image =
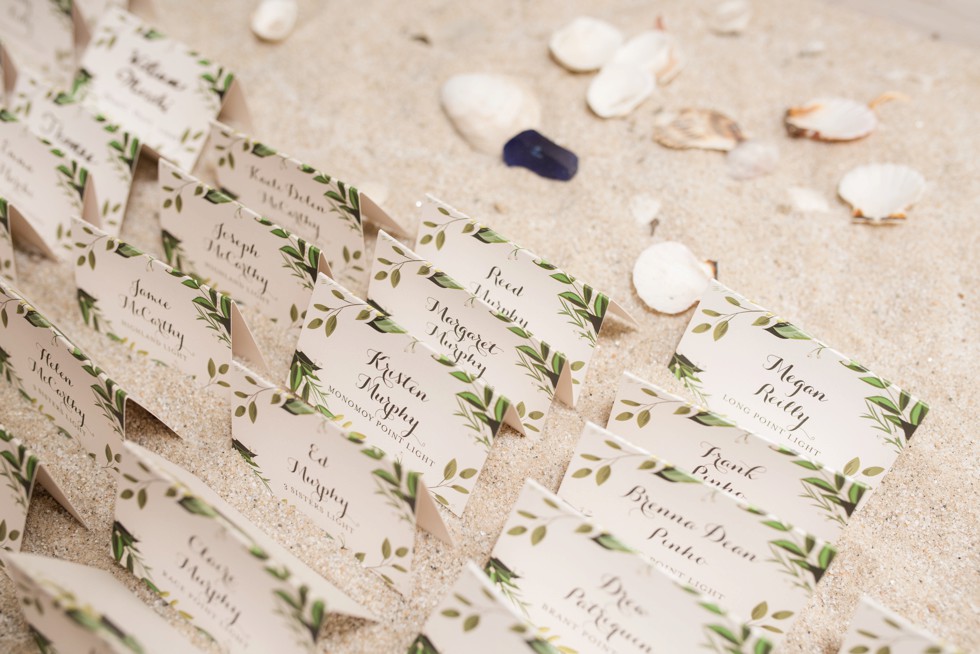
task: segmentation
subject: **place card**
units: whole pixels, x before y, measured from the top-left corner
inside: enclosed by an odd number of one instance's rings
[[[949,644],[917,627],[904,618],[865,595],[860,598],[850,625],[838,654],[966,654],[966,651]]]
[[[92,182],[101,228],[111,235],[118,236],[124,218],[140,150],[140,141],[103,116],[96,114],[76,100],[71,94],[55,90],[39,80],[22,75],[18,79],[16,89],[11,106],[13,111],[33,132],[85,168]]]
[[[83,526],[87,526],[66,495],[37,456],[19,439],[15,437],[0,425],[0,501],[0,550],[18,552],[22,547],[28,514],[36,483],[40,484],[63,508]]]
[[[489,576],[507,598],[561,652],[605,652],[609,654],[649,654],[653,652],[686,652],[709,651],[730,654],[769,654],[774,648],[758,628],[736,622],[718,605],[692,588],[682,586],[616,537],[529,478],[503,529],[486,567]]]
[[[76,65],[76,48],[80,51],[88,41],[88,30],[73,2],[62,0],[0,0],[0,39],[20,69],[28,64],[40,74],[58,84],[66,84],[71,81]]]
[[[672,372],[693,394],[697,403],[730,419],[741,428],[768,435],[818,461],[875,488],[928,413],[928,405],[816,339],[793,324],[713,281],[703,296],[669,364]]]
[[[92,179],[86,169],[41,139],[6,109],[0,109],[0,192],[7,201],[10,230],[17,245],[32,247],[55,259],[64,259],[71,251],[70,231],[72,217],[79,217],[95,225],[100,224]],[[17,211],[10,211],[12,205]]]
[[[364,444],[362,435],[347,432],[293,393],[266,381],[237,362],[232,362],[232,380],[233,402],[232,445],[262,484],[284,503],[304,513],[362,564],[405,595],[414,585],[412,570],[415,553],[416,528],[420,527],[451,546],[452,540],[420,473],[385,454],[380,448]]]
[[[732,615],[768,630],[777,642],[807,602],[837,553],[834,546],[798,529],[776,517],[705,484],[681,470],[592,423],[587,423],[558,494],[586,515],[596,515],[628,544],[643,552],[666,571],[727,608]]]
[[[409,648],[408,654],[493,654],[521,652],[536,654],[561,654],[558,650],[542,637],[535,634],[534,629],[473,562],[468,561],[450,591],[445,595],[427,620],[423,630]]]
[[[515,404],[515,419],[506,423],[523,434],[535,436],[542,430],[556,394],[567,404],[571,403],[571,384],[565,356],[465,289],[461,284],[382,231],[377,240],[368,298],[395,317],[410,332],[421,337],[428,345],[445,354],[474,378],[481,379],[502,392]]]
[[[221,288],[245,308],[253,308],[281,325],[300,328],[318,272],[331,273],[319,248],[292,234],[178,168],[164,159],[159,159],[159,182],[162,206],[160,216],[164,254],[168,264],[215,289]]]
[[[263,359],[236,303],[227,295],[116,238],[76,219],[71,234],[76,248],[75,278],[80,310],[86,324],[132,350],[193,376],[199,387],[229,389],[228,377],[233,354],[264,367]]]
[[[118,121],[125,130],[138,136],[144,145],[161,157],[167,158],[184,170],[192,170],[204,146],[210,121],[220,116],[248,124],[250,120],[242,91],[233,73],[223,66],[206,58],[182,43],[168,38],[133,15],[114,6],[106,11],[94,29],[91,42],[82,57],[80,74],[85,100]]]
[[[2,555],[20,598],[19,606],[41,651],[68,654],[116,653],[169,654],[176,652],[200,653],[199,649],[193,646],[152,609],[141,602],[122,584],[105,571],[60,559],[25,553],[15,554]]]
[[[681,398],[626,372],[621,379],[607,426],[609,430],[633,444],[684,469],[703,482],[754,505],[760,505],[778,515],[789,517],[795,526],[823,540],[834,542],[851,517],[871,494],[867,485],[763,436],[737,427],[722,416],[686,402]]]
[[[375,620],[371,614],[256,527],[196,477],[163,458],[131,442],[126,442],[111,541],[113,558],[158,593],[186,619],[224,647],[234,651],[263,653],[295,648],[312,652],[328,613]]]
[[[457,515],[462,514],[507,412],[515,410],[506,398],[409,333],[388,316],[323,275],[319,276],[289,373],[288,388],[347,429],[365,434],[366,444],[378,447],[397,459],[404,455],[413,468],[421,471],[435,500]]]
[[[422,204],[420,229],[415,248],[419,256],[434,263],[482,300],[523,329],[544,340],[567,357],[572,381],[571,404],[577,402],[607,312],[635,326],[636,322],[615,302],[599,291],[482,224],[430,196]]]
[[[338,179],[326,174],[244,134],[219,123],[212,123],[208,145],[209,159],[214,159],[219,187],[247,206],[322,249],[336,281],[362,295],[367,289],[367,266],[364,237],[364,223],[371,223],[378,227],[401,234],[409,233],[367,195]]]
[[[155,9],[151,0],[73,0],[87,23],[94,26],[103,15],[111,8],[115,7],[139,14],[155,16]]]
[[[0,277],[0,375],[27,401],[52,422],[60,433],[78,443],[93,462],[101,468],[118,472],[127,425],[126,418],[129,407],[138,403],[56,327],[4,280]]]
[[[0,274],[9,280],[16,281],[17,278],[12,234],[11,234],[9,213],[12,208],[8,204],[6,198],[0,197]]]

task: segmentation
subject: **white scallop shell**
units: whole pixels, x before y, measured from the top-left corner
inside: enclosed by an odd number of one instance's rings
[[[891,222],[905,219],[905,211],[921,197],[925,187],[925,180],[919,172],[906,166],[891,164],[870,164],[860,166],[847,173],[841,180],[838,186],[838,195],[852,206],[855,219],[874,223]]]
[[[655,84],[653,74],[647,70],[632,65],[622,64],[610,64],[603,67],[590,83],[587,93],[587,103],[595,114],[603,118],[607,118],[627,115],[654,92]]]
[[[261,39],[272,42],[280,41],[286,38],[293,30],[297,21],[298,13],[298,8],[296,0],[263,0],[251,15],[251,29]]]
[[[651,308],[659,312],[670,314],[683,312],[697,302],[707,287],[714,274],[713,263],[700,262],[687,247],[681,243],[668,241],[655,244],[644,250],[636,260],[633,271],[633,282],[640,299]]]
[[[728,35],[736,35],[745,31],[752,19],[752,8],[748,0],[726,0],[717,6],[709,17],[709,28],[717,34]]]
[[[740,143],[727,153],[726,159],[729,177],[740,180],[746,180],[770,174],[778,166],[779,156],[778,148],[767,142],[752,140],[747,140]]]
[[[693,108],[686,108],[676,112],[664,112],[656,118],[653,131],[653,139],[665,147],[676,149],[700,149],[730,151],[745,139],[739,127],[732,119],[717,111]]]
[[[604,65],[623,42],[624,38],[621,32],[610,24],[591,17],[580,16],[553,33],[549,43],[549,48],[554,58],[567,69],[574,72],[587,72],[597,70]]]
[[[670,82],[683,69],[684,59],[675,37],[663,30],[647,30],[636,35],[615,51],[610,63],[630,64],[651,70],[654,74],[659,84],[664,85]]]
[[[453,76],[444,83],[441,92],[441,100],[443,108],[457,130],[474,148],[489,154],[500,154],[505,143],[515,135],[525,130],[538,128],[540,120],[540,105],[535,97],[513,78],[497,74],[470,73]]]
[[[784,123],[790,136],[808,138],[825,141],[846,141],[858,139],[868,135],[877,127],[878,121],[874,112],[868,105],[844,98],[830,97],[814,99],[801,106],[791,107],[785,112]]]

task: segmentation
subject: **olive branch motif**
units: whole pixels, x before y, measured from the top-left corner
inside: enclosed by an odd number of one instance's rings
[[[800,455],[795,451],[774,444],[769,447],[779,453],[793,458],[793,464],[815,473],[800,480],[803,491],[800,497],[811,501],[812,505],[824,512],[825,518],[845,526],[859,505],[860,501],[869,490],[866,484],[848,478],[860,471],[860,460],[856,457],[845,465],[843,474],[830,472],[820,464]],[[875,476],[885,471],[880,467],[868,467],[861,473],[867,476]]]
[[[698,375],[706,371],[697,366],[684,355],[676,351],[668,365],[668,369],[672,372],[675,378],[682,383],[685,387],[694,397],[696,403],[702,406],[707,406],[707,399],[711,395],[704,392],[702,385],[702,381]]]
[[[578,457],[587,462],[585,466],[574,471],[570,476],[574,479],[583,479],[593,478],[597,486],[605,484],[612,476],[613,466],[621,461],[639,458],[643,459],[639,464],[636,469],[640,471],[648,471],[668,482],[685,483],[699,483],[697,480],[680,470],[642,452],[631,452],[624,450],[620,444],[613,440],[603,440],[604,445],[615,453],[607,456],[601,456],[589,453],[581,453]]]
[[[811,340],[810,336],[789,322],[781,319],[765,309],[752,309],[741,304],[744,300],[731,295],[725,295],[725,301],[737,310],[725,310],[701,309],[701,313],[709,319],[705,322],[700,323],[691,328],[691,333],[698,334],[710,332],[714,341],[718,341],[728,333],[730,323],[735,319],[741,316],[758,315],[750,326],[762,328],[772,335],[782,339]]]
[[[726,624],[712,623],[706,624],[701,628],[706,641],[702,646],[718,654],[770,654],[774,648],[766,639],[755,635],[748,624],[734,626],[725,611],[717,605],[708,601],[698,601],[698,606],[714,616],[726,619]],[[763,613],[757,619],[761,619],[769,609],[764,601],[753,609],[753,616]],[[792,612],[776,612],[771,615],[776,619],[785,619],[792,616]],[[684,587],[684,590],[694,595],[701,595],[698,591],[690,587]],[[776,618],[777,613],[783,617]]]
[[[576,278],[560,270],[555,266],[542,259],[537,259],[533,262],[539,267],[547,271],[552,271],[551,278],[572,288],[557,295],[562,309],[557,313],[568,318],[568,323],[578,328],[578,335],[589,343],[590,347],[594,348],[609,304],[608,297],[589,286],[578,282]],[[571,368],[574,373],[584,367],[584,362],[579,361],[571,363]]]
[[[769,541],[769,548],[773,558],[766,560],[779,565],[784,573],[793,579],[793,585],[810,593],[823,576],[837,553],[833,545],[825,542],[820,548],[816,539],[808,534],[801,537],[792,527],[773,518],[768,518],[760,523],[783,534],[780,538]],[[758,515],[765,515],[762,511],[751,507],[746,510]]]
[[[860,380],[873,387],[881,390],[883,394],[869,396],[864,399],[867,413],[860,415],[873,423],[873,429],[882,433],[883,441],[900,453],[908,443],[916,429],[929,412],[928,405],[920,401],[912,402],[912,396],[907,392],[899,389],[890,382],[872,373],[866,368],[853,361],[841,361],[842,366],[861,375]]]
[[[648,397],[639,400],[619,399],[618,403],[623,406],[631,408],[616,414],[614,420],[622,422],[634,420],[639,428],[645,428],[651,418],[651,412],[654,407],[665,404],[681,404],[673,413],[677,415],[686,415],[691,413],[693,409],[682,400],[671,398],[664,398],[654,390],[645,386],[639,386],[640,391]]]
[[[13,437],[0,427],[0,461],[0,475],[3,479],[16,505],[24,510],[25,516],[28,509],[33,485],[40,462],[23,443],[15,442]],[[0,548],[6,540],[16,541],[20,534],[17,530],[7,530],[6,521],[1,521],[0,526]]]

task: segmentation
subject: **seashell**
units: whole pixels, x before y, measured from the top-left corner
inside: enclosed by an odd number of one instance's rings
[[[641,194],[631,198],[629,206],[630,211],[637,225],[643,227],[650,226],[660,212],[661,206],[661,201],[649,195]]]
[[[540,106],[536,98],[520,84],[510,77],[494,74],[470,73],[453,76],[444,83],[441,92],[441,101],[443,108],[456,129],[472,147],[489,154],[499,154],[504,144],[517,133],[538,127],[540,120]]]
[[[553,33],[549,43],[549,48],[552,55],[562,66],[573,72],[587,72],[598,70],[608,61],[623,42],[624,38],[621,32],[610,24],[591,17],[580,16]]]
[[[675,37],[662,30],[647,30],[635,36],[615,51],[610,63],[630,64],[651,70],[660,85],[665,85],[674,79],[679,73],[683,67],[684,59]]]
[[[729,151],[744,140],[741,130],[733,120],[717,111],[692,108],[686,108],[676,112],[666,112],[658,116],[654,124],[653,139],[664,146],[675,149],[700,149]]]
[[[849,141],[865,137],[876,128],[878,121],[874,111],[867,105],[848,99],[831,97],[814,99],[803,105],[789,108],[784,115],[784,124],[790,136],[809,138],[824,141]]]
[[[752,140],[747,140],[740,143],[727,153],[726,159],[729,177],[739,180],[747,180],[766,175],[774,171],[779,161],[778,149],[770,143]]]
[[[752,16],[752,8],[748,0],[727,0],[717,6],[709,17],[709,27],[715,33],[723,35],[738,35],[745,31],[749,24]]]
[[[875,223],[891,222],[906,219],[905,211],[920,198],[925,188],[925,180],[920,173],[906,166],[891,164],[869,164],[854,168],[843,177],[838,186],[838,193],[842,199],[852,206],[855,219]]]
[[[650,308],[662,313],[675,314],[685,311],[699,300],[712,278],[716,276],[716,262],[700,262],[687,247],[681,243],[668,241],[655,244],[644,250],[636,260],[633,271],[633,283],[639,297]]]
[[[587,92],[587,102],[591,110],[600,117],[607,118],[627,115],[641,103],[654,93],[655,85],[653,74],[647,70],[633,65],[623,64],[608,64],[592,79]]]
[[[812,189],[800,187],[790,187],[787,191],[792,205],[798,210],[805,213],[825,213],[829,212],[829,205],[826,199],[819,192]]]
[[[293,30],[297,21],[298,13],[298,6],[296,0],[263,0],[251,15],[251,30],[262,40],[273,42],[283,41]]]

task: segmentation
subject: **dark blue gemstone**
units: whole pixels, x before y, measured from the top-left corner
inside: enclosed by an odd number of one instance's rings
[[[577,172],[578,164],[578,158],[574,153],[556,144],[534,130],[527,130],[515,136],[506,143],[503,150],[504,162],[509,166],[522,166],[543,177],[563,181],[571,180]]]

